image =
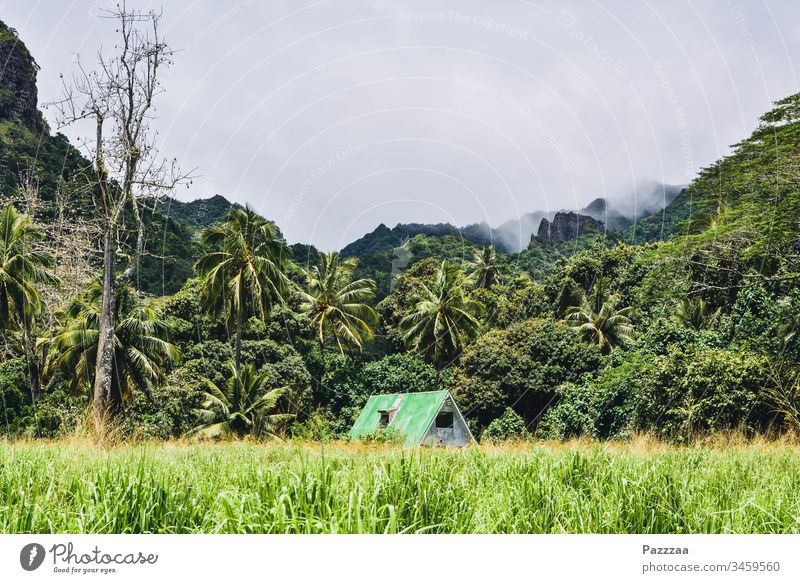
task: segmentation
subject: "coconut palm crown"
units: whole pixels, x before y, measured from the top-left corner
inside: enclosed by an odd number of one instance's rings
[[[178,348],[166,340],[168,329],[159,311],[138,297],[135,290],[126,286],[119,286],[116,296],[116,324],[114,336],[115,347],[112,372],[112,401],[117,407],[132,394],[133,389],[139,389],[149,393],[149,387],[161,378],[164,364],[178,359],[180,355]],[[71,390],[76,391],[93,387],[99,335],[98,331],[103,290],[101,282],[95,281],[83,294],[72,299],[65,312],[66,323],[62,330],[54,337],[50,346],[47,373],[51,375],[60,370],[71,382]]]
[[[456,266],[444,260],[435,272],[433,282],[429,284],[421,283],[421,292],[410,312],[400,320],[400,329],[403,339],[410,348],[428,360],[440,366],[445,365],[457,358],[468,339],[474,336],[480,326],[479,317],[483,310],[483,305],[469,296],[465,289],[465,278],[463,272]]]
[[[233,327],[235,331],[235,369],[240,367],[242,330],[245,317],[251,314],[265,320],[274,303],[283,303],[288,284],[286,273],[290,252],[275,226],[249,208],[232,207],[224,222],[207,228],[202,232],[201,241],[211,250],[196,263],[196,269],[203,278],[201,301],[207,312],[224,316],[229,329]]]
[[[39,286],[45,285],[54,286],[58,285],[58,279],[50,270],[54,265],[54,258],[48,253],[36,248],[36,244],[43,240],[45,236],[43,232],[34,226],[30,216],[19,212],[10,204],[0,210],[0,326],[5,329],[30,329],[32,320],[40,314],[43,308],[43,301]]]
[[[365,341],[372,339],[374,335],[372,327],[378,320],[376,312],[364,302],[374,297],[376,286],[374,281],[369,279],[353,279],[353,274],[358,264],[357,258],[341,259],[338,253],[321,254],[319,264],[304,272],[307,289],[301,309],[308,314],[320,344],[324,344],[326,340],[331,338],[343,355],[346,346],[351,345],[361,349]]]
[[[252,364],[243,365],[238,371],[233,363],[229,363],[229,378],[221,386],[205,378],[206,390],[203,394],[204,398],[202,408],[195,411],[200,419],[200,424],[188,433],[192,436],[202,438],[214,438],[232,436],[240,438],[248,434],[277,437],[276,431],[280,423],[294,416],[276,412],[277,403],[288,387],[268,389],[269,375],[265,372],[258,372]]]
[[[470,264],[470,280],[476,288],[488,288],[498,282],[503,274],[504,268],[501,262],[501,258],[494,246],[490,245],[486,245],[475,252],[473,260]]]
[[[565,320],[573,326],[584,340],[598,345],[604,354],[608,354],[613,348],[621,345],[633,335],[634,329],[629,317],[633,311],[632,307],[617,308],[620,299],[618,294],[608,293],[608,280],[599,280],[590,294],[583,293],[579,305],[568,307],[565,313]]]

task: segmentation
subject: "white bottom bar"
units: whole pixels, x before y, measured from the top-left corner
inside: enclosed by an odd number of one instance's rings
[[[0,535],[0,581],[102,580],[119,582],[148,580],[157,581],[235,581],[237,576],[257,581],[396,582],[462,581],[466,582],[525,581],[639,581],[677,579],[688,581],[800,581],[799,557],[800,535],[417,535],[338,535]],[[35,563],[41,552],[29,550],[34,542],[46,551],[40,567],[27,572],[21,563]]]

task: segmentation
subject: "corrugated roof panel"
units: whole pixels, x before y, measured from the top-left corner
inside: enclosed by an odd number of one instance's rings
[[[355,423],[350,433],[351,439],[356,439],[374,433],[379,427],[382,410],[386,410],[392,407],[398,397],[403,397],[393,421],[389,424],[388,429],[394,429],[400,432],[405,438],[405,446],[415,446],[421,442],[443,402],[448,396],[448,390],[439,391],[399,394],[373,395],[368,401]]]
[[[351,439],[356,439],[375,432],[378,428],[380,420],[380,411],[384,409],[388,409],[399,395],[397,394],[386,394],[384,395],[374,395],[370,397],[356,421],[350,433]]]

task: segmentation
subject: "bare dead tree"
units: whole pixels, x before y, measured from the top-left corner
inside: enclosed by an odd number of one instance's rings
[[[64,179],[59,179],[54,193],[55,199],[54,216],[46,218],[40,215],[40,209],[48,210],[48,204],[43,202],[40,191],[40,181],[35,162],[31,161],[17,173],[17,196],[10,199],[11,203],[23,207],[25,213],[30,216],[35,227],[47,235],[42,240],[35,242],[32,250],[45,253],[54,259],[53,272],[59,285],[44,286],[39,290],[44,300],[42,313],[30,314],[23,323],[21,334],[17,336],[2,335],[6,353],[21,349],[26,357],[32,400],[36,401],[44,393],[44,375],[50,342],[50,332],[57,325],[59,315],[55,307],[63,305],[90,281],[93,259],[99,252],[94,247],[97,230],[93,220],[78,220],[78,216],[69,214],[75,203],[74,185],[68,185]]]
[[[97,439],[102,440],[109,420],[121,407],[122,398],[112,383],[117,287],[127,281],[138,265],[143,245],[143,228],[139,197],[167,192],[189,177],[178,169],[177,162],[160,159],[155,144],[156,133],[151,125],[155,111],[154,101],[163,90],[159,80],[161,69],[170,65],[173,54],[158,32],[161,13],[129,9],[123,1],[116,9],[102,13],[117,25],[118,41],[110,55],[98,51],[96,67],[89,71],[77,57],[77,72],[71,83],[64,82],[64,98],[54,103],[61,126],[83,122],[94,123],[93,137],[81,143],[93,163],[94,214],[99,226],[103,256],[102,297],[96,365],[92,399]],[[124,256],[128,265],[119,266],[122,227],[126,212],[132,218],[135,235],[135,252]]]
[[[56,274],[61,282],[58,294],[52,298],[49,304],[55,306],[62,306],[72,297],[80,293],[91,280],[91,272],[97,265],[97,258],[101,250],[97,248],[99,230],[97,219],[82,219],[70,209],[74,202],[74,194],[60,184],[55,193],[55,218],[45,226],[48,230],[48,238],[54,242],[51,251],[56,260]]]
[[[41,200],[39,179],[35,171],[34,165],[31,163],[25,168],[19,171],[17,180],[18,188],[24,202],[25,212],[32,217],[35,218],[39,209]]]

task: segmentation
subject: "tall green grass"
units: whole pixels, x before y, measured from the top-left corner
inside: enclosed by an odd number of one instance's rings
[[[0,533],[82,532],[87,533],[388,533],[405,532],[470,533],[800,533],[800,456],[796,448],[664,449],[643,452],[589,448],[470,449],[466,451],[332,448],[292,446],[273,447],[251,444],[152,446],[125,447],[103,451],[57,444],[0,444]]]

